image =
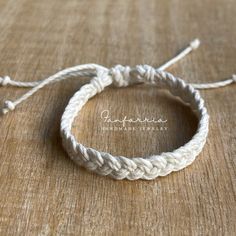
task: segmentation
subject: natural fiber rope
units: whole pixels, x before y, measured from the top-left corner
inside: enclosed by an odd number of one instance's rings
[[[70,100],[65,110],[61,120],[61,134],[64,147],[72,159],[80,165],[85,167],[90,170],[102,175],[108,175],[116,179],[127,179],[131,180],[140,179],[153,179],[159,176],[165,176],[173,171],[177,171],[184,168],[193,162],[202,149],[206,141],[208,131],[209,117],[202,98],[196,89],[216,88],[227,85],[236,81],[235,75],[230,79],[221,82],[205,84],[189,84],[167,72],[162,71],[179,60],[191,51],[199,46],[199,41],[195,40],[182,52],[174,58],[162,66],[157,69],[147,65],[139,65],[133,68],[119,65],[109,69],[96,64],[89,64],[76,66],[63,70],[44,80],[33,82],[19,82],[11,80],[8,76],[0,79],[0,84],[21,87],[34,87],[16,101],[6,101],[1,113],[5,114],[10,110],[14,110],[17,105],[31,96],[41,88],[50,83],[72,77],[92,77],[91,82],[83,86],[73,96]],[[181,98],[185,103],[189,105],[196,114],[199,120],[198,128],[196,133],[189,142],[172,152],[167,152],[143,158],[143,157],[128,158],[121,156],[114,156],[108,153],[98,151],[92,148],[89,148],[77,142],[71,131],[72,124],[78,113],[90,98],[103,91],[105,87],[109,86],[113,83],[120,88],[131,84],[143,82],[168,90],[175,96]]]

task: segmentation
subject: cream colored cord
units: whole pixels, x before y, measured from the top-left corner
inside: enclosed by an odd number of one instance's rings
[[[196,89],[204,89],[221,87],[236,82],[236,77],[235,75],[230,79],[221,82],[202,84],[189,84],[167,72],[164,71],[165,69],[178,61],[194,49],[198,48],[200,42],[196,38],[188,47],[175,57],[160,67],[156,69],[148,65],[138,65],[132,68],[128,66],[124,66],[118,65],[110,69],[96,64],[90,64],[80,65],[63,70],[41,81],[31,82],[20,82],[11,80],[8,76],[0,78],[0,83],[2,86],[31,87],[33,88],[13,102],[8,100],[4,103],[4,107],[1,114],[6,114],[9,110],[14,110],[16,106],[31,96],[44,86],[51,83],[73,77],[91,77],[91,82],[83,86],[73,95],[64,111],[61,121],[61,134],[64,147],[72,159],[80,165],[85,167],[90,170],[102,175],[108,175],[116,179],[127,179],[131,180],[140,179],[153,179],[159,176],[165,176],[173,171],[177,171],[184,168],[193,162],[202,149],[206,141],[208,131],[209,117],[202,98]],[[199,121],[197,132],[188,143],[173,151],[147,157],[143,157],[127,158],[123,156],[114,156],[108,153],[98,151],[92,148],[86,147],[77,141],[71,131],[72,124],[78,113],[90,98],[103,91],[105,87],[113,84],[119,87],[122,87],[141,82],[155,85],[160,88],[169,90],[173,95],[180,98],[194,110],[198,117]]]

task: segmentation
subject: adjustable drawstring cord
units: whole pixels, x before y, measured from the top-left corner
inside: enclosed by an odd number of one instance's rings
[[[108,74],[113,78],[113,82],[118,86],[127,86],[130,80],[130,75],[133,70],[134,73],[137,69],[137,67],[144,67],[146,66],[136,66],[136,68],[125,67],[120,65],[110,69],[96,64],[85,64],[69,68],[63,70],[49,77],[44,80],[32,82],[26,82],[16,81],[12,80],[9,76],[0,77],[0,85],[5,86],[21,87],[23,88],[32,87],[32,89],[30,90],[15,101],[8,100],[4,102],[4,106],[2,109],[2,114],[6,114],[8,111],[16,109],[15,107],[38,91],[38,90],[51,83],[74,77],[95,77],[98,71],[103,71]],[[200,40],[196,39],[190,43],[189,46],[180,53],[175,57],[164,64],[155,70],[158,71],[163,71],[180,60],[192,51],[198,48],[200,44]],[[236,75],[233,75],[232,78],[222,81],[211,83],[195,84],[191,84],[194,88],[199,89],[206,89],[222,87],[230,84],[236,81]],[[139,80],[135,82],[140,82]]]

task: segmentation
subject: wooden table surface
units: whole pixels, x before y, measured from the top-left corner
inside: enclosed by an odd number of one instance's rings
[[[62,147],[59,133],[60,119],[66,104],[72,95],[88,80],[84,78],[68,80],[46,87],[16,109],[0,119],[0,235],[169,235],[236,235],[235,180],[236,134],[236,85],[218,89],[201,91],[210,115],[209,137],[203,151],[191,166],[183,170],[152,181],[116,181],[107,177],[102,177],[76,166],[70,159]],[[187,81],[196,83],[222,80],[236,73],[236,7],[235,0],[203,0],[141,1],[129,0],[113,1],[103,0],[99,1],[27,0],[0,0],[0,72],[2,76],[7,75],[16,80],[31,81],[43,79],[64,68],[78,64],[94,62],[109,67],[118,64],[128,65],[145,64],[158,66],[174,55],[196,37],[201,38],[202,44],[200,48],[167,70]],[[118,89],[112,87],[90,100],[74,123],[73,132],[83,144],[114,154],[130,156],[144,156],[172,150],[182,145],[191,138],[197,128],[197,121],[190,109],[171,97],[168,93],[149,86],[139,85]],[[108,110],[112,118],[133,117],[161,117],[167,121],[165,130],[104,130],[105,125],[111,127],[100,118],[103,110]],[[0,90],[0,101],[17,98],[27,90],[3,87]],[[137,129],[142,124],[135,124]]]

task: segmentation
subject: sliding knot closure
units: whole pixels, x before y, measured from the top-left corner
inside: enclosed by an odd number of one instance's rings
[[[125,87],[129,85],[131,81],[131,77],[130,74],[131,68],[128,66],[116,65],[116,66],[110,69],[110,71],[109,71],[112,77],[114,85],[118,87]]]
[[[236,74],[229,79],[213,83],[199,84],[190,84],[179,78],[165,71],[164,70],[182,58],[194,49],[198,48],[200,41],[195,39],[188,47],[175,57],[163,65],[157,68],[147,65],[138,65],[132,68],[128,66],[118,65],[110,69],[96,64],[90,64],[80,65],[63,70],[51,76],[44,80],[31,82],[23,82],[11,80],[8,76],[0,78],[0,84],[4,86],[9,85],[19,87],[32,87],[29,91],[13,102],[11,101],[6,101],[1,113],[6,114],[9,110],[14,110],[16,106],[31,96],[46,85],[72,77],[87,77],[91,78],[90,83],[84,85],[72,96],[62,116],[60,130],[63,146],[73,161],[82,166],[101,175],[108,175],[116,179],[127,179],[131,180],[142,179],[150,180],[160,176],[165,176],[174,171],[180,170],[191,164],[202,150],[204,146],[208,134],[209,118],[203,99],[197,89],[206,89],[222,87],[236,82]],[[98,93],[102,92],[105,88],[113,83],[119,87],[125,87],[131,84],[144,82],[169,91],[174,96],[182,100],[185,104],[190,106],[197,116],[199,120],[198,127],[196,133],[188,143],[171,152],[166,152],[151,156],[143,157],[127,158],[123,156],[114,156],[109,153],[101,152],[92,148],[86,147],[77,141],[75,137],[71,132],[73,121],[87,101]]]
[[[137,64],[136,69],[139,75],[138,76],[139,80],[143,80],[148,83],[153,83],[154,81],[155,76],[157,71],[156,69],[149,65],[138,65]]]
[[[107,85],[107,82],[109,86],[110,82],[110,79],[106,70],[98,70],[97,72],[97,76],[93,77],[91,81],[89,82],[91,83],[98,93],[102,92]]]

